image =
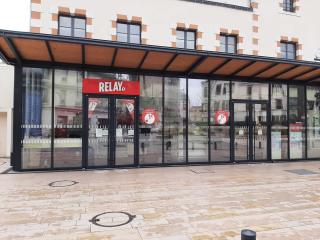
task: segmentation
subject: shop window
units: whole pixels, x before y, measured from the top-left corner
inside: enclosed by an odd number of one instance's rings
[[[268,84],[260,83],[255,83],[239,82],[235,82],[233,83],[232,84],[232,98],[235,99],[243,99],[262,100],[268,100],[268,95],[269,89]]]
[[[308,103],[307,116],[307,134],[308,140],[307,144],[308,148],[308,158],[319,158],[320,156],[320,87],[312,86],[308,86],[307,89],[307,99]]]
[[[294,0],[283,0],[283,11],[292,12],[294,12]]]
[[[148,76],[140,76],[140,106],[139,129],[140,129],[139,136],[139,160],[140,164],[162,164],[162,148],[163,112],[163,81],[162,77]],[[151,120],[146,119],[150,115]]]
[[[123,22],[118,22],[117,25],[117,40],[121,42],[123,42],[139,44],[141,43],[141,26],[140,24],[136,24]]]
[[[59,35],[77,37],[86,37],[86,19],[82,17],[68,16],[60,15],[59,18]]]
[[[236,53],[237,51],[237,36],[233,35],[221,34],[220,37],[220,50],[221,52],[230,53]]]
[[[281,42],[281,57],[287,59],[296,59],[296,43],[286,42]]]
[[[176,36],[177,47],[180,48],[195,49],[196,47],[196,31],[192,30],[185,30],[177,29]]]
[[[54,111],[54,168],[81,167],[82,163],[82,72],[65,70],[55,70]]]
[[[306,157],[305,154],[305,91],[304,86],[290,86],[289,89],[289,128],[290,150],[290,159],[303,159]]]
[[[230,128],[229,95],[229,86],[227,82],[215,81],[210,81],[211,94],[210,99],[210,133],[211,137],[210,142],[210,153],[212,162],[226,161],[230,161],[230,136],[229,132]],[[218,92],[213,89],[218,86],[221,86],[224,85],[223,96]],[[224,120],[221,120],[221,116],[225,116]]]
[[[165,87],[164,96],[164,162],[169,164],[178,163],[186,163],[186,150],[187,152],[186,143],[186,108],[187,104],[186,89],[186,78],[164,78],[164,89]]]
[[[52,150],[51,146],[52,130],[51,122],[52,118],[52,71],[47,69],[27,68],[23,68],[22,103],[22,127],[21,125],[22,133],[22,169],[42,169],[51,168]]]
[[[287,98],[287,85],[273,84],[271,88],[271,99],[275,99],[275,101],[271,101],[271,108],[272,124],[271,131],[272,153],[272,159],[278,160],[283,159],[288,159],[288,134],[287,113],[288,109]]]
[[[188,79],[188,89],[190,89],[188,97],[188,104],[189,102],[188,113],[188,158],[189,162],[208,162],[208,107],[208,98],[204,96],[204,89],[207,88],[208,90],[208,80],[192,79]]]

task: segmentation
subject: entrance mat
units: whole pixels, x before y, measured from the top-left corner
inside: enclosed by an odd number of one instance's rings
[[[215,172],[209,169],[190,169],[190,171],[196,174],[204,174],[213,173]]]
[[[316,172],[305,169],[294,169],[292,170],[285,170],[285,171],[299,175],[310,175],[319,174]]]

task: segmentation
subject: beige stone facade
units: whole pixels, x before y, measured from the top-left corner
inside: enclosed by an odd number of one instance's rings
[[[9,157],[11,152],[12,132],[12,125],[13,103],[13,94],[14,86],[13,88],[14,75],[14,71],[13,67],[0,63],[0,102],[0,157]]]
[[[123,0],[103,2],[98,0],[88,1],[83,0],[77,1],[59,0],[31,0],[31,31],[50,34],[58,34],[58,14],[66,14],[86,16],[87,20],[86,24],[87,38],[116,40],[116,29],[115,22],[119,20],[138,22],[142,24],[142,44],[176,47],[176,38],[174,30],[178,27],[192,28],[198,30],[196,49],[201,50],[220,51],[220,40],[215,36],[220,34],[222,28],[239,33],[238,54],[244,54],[279,57],[279,47],[278,42],[282,40],[281,36],[286,36],[289,40],[298,38],[297,59],[313,61],[319,46],[320,33],[316,31],[317,25],[316,19],[318,15],[317,9],[320,7],[320,3],[313,1],[294,1],[295,12],[287,12],[283,11],[282,1],[265,1],[261,0],[247,1],[223,0],[206,1],[213,4],[198,3],[194,1],[172,0]]]

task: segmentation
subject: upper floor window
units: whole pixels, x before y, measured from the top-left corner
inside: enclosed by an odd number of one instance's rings
[[[285,42],[281,42],[281,57],[287,59],[296,59],[296,44],[294,43]]]
[[[294,1],[292,0],[283,0],[283,10],[286,11],[290,12],[294,12]]]
[[[140,44],[141,42],[141,26],[140,24],[124,23],[118,22],[117,25],[117,40],[121,42],[134,43]]]
[[[86,37],[86,20],[85,18],[70,16],[59,16],[59,35],[69,36],[76,37]]]
[[[229,35],[221,34],[220,37],[220,50],[221,52],[232,53],[236,53],[237,51],[237,36],[233,35]]]
[[[176,37],[177,47],[182,48],[195,49],[196,47],[196,32],[191,30],[184,30],[178,29],[176,33]]]

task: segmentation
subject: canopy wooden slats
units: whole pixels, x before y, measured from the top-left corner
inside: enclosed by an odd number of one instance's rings
[[[13,65],[20,64],[33,64],[39,67],[44,67],[51,64],[58,66],[64,64],[64,67],[73,66],[80,66],[81,68],[92,67],[117,71],[121,71],[132,70],[143,73],[149,72],[161,74],[172,74],[189,77],[210,78],[218,78],[223,77],[232,79],[249,80],[249,79],[277,81],[306,81],[304,82],[317,81],[320,77],[320,64],[315,62],[299,61],[257,56],[228,54],[224,53],[175,48],[146,45],[130,44],[111,41],[92,39],[79,38],[42,34],[28,33],[0,30],[0,58],[6,62]]]

